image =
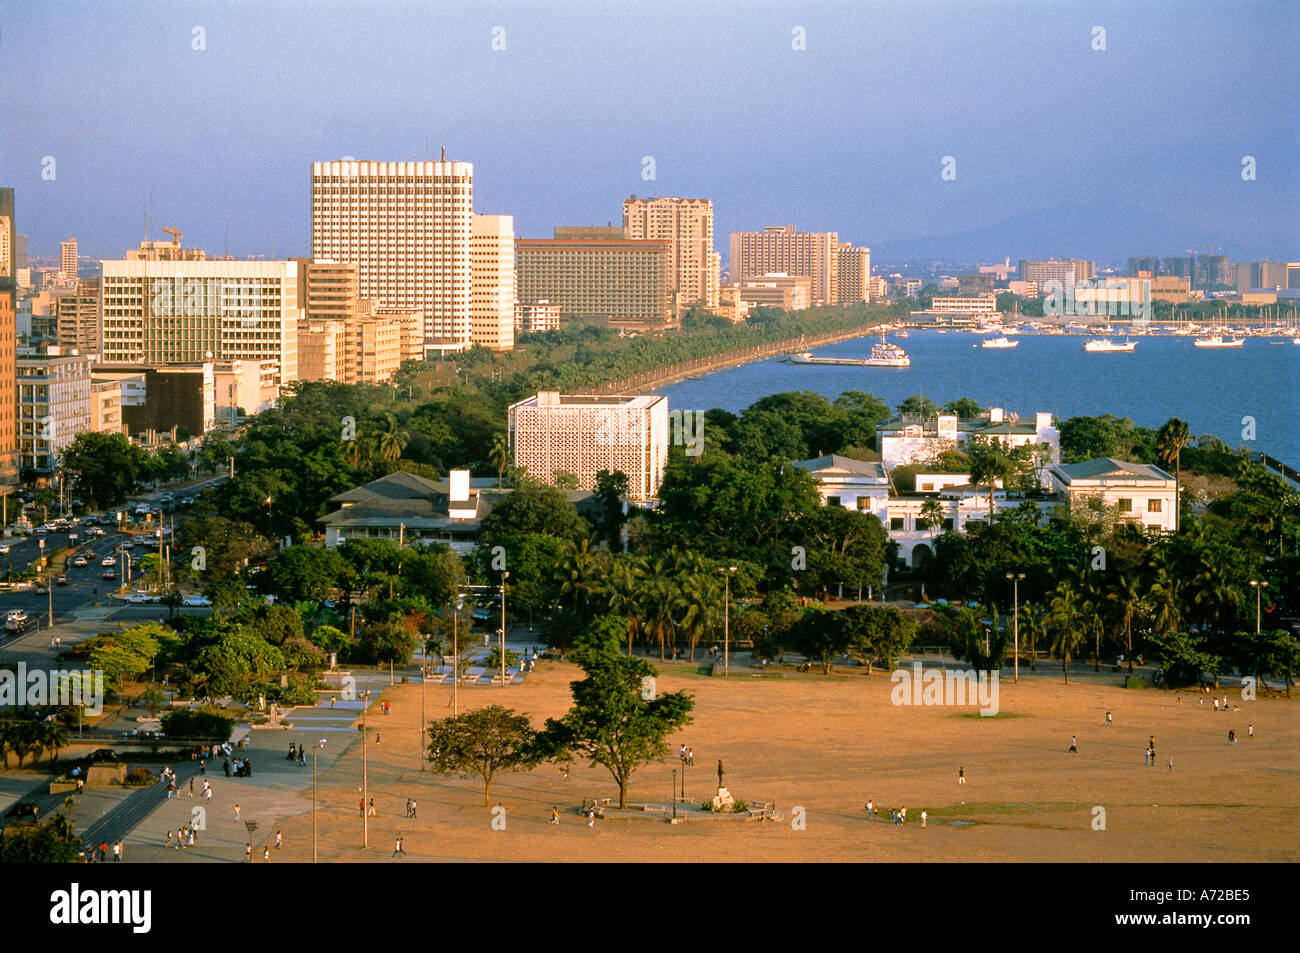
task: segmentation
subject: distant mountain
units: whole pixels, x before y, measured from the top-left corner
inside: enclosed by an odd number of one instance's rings
[[[1235,262],[1300,257],[1300,237],[1294,232],[1259,229],[1248,232],[1220,232],[1179,222],[1162,213],[1155,213],[1122,203],[1070,204],[1022,214],[983,228],[946,235],[871,242],[873,261],[893,262],[911,259],[932,259],[1000,261],[1009,256],[1014,263],[1018,258],[1080,257],[1123,266],[1128,257],[1153,254],[1163,257],[1184,255],[1186,249],[1204,250],[1212,245],[1216,253],[1227,254]]]

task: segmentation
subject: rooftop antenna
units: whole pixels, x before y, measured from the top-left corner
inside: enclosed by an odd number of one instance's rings
[[[445,144],[441,149],[441,161],[446,161]]]
[[[229,203],[228,198],[229,194],[227,189],[225,208],[225,215],[223,229],[223,257],[228,260],[229,259],[228,246]]]

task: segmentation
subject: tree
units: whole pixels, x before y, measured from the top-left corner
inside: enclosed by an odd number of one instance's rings
[[[636,769],[668,754],[667,735],[692,722],[693,699],[684,692],[657,694],[653,689],[653,678],[659,673],[647,660],[603,654],[579,658],[586,677],[570,684],[575,705],[560,719],[548,719],[544,731],[546,749],[558,755],[567,752],[605,767],[619,786],[619,808],[626,808],[628,782]]]
[[[148,711],[151,717],[156,717],[157,713],[168,706],[168,698],[160,686],[156,684],[149,684],[138,698],[137,703]]]
[[[528,770],[541,760],[542,750],[537,743],[537,733],[531,727],[528,717],[498,705],[491,706],[432,722],[428,725],[428,754],[431,771],[446,775],[476,775],[483,780],[484,806],[491,806],[491,785],[494,777],[498,772]]]
[[[395,463],[401,456],[409,441],[409,434],[403,430],[399,430],[396,418],[392,413],[384,413],[388,425],[386,429],[380,432],[378,439],[378,447],[381,457],[389,463]]]
[[[233,719],[214,711],[179,709],[165,715],[160,723],[164,735],[173,740],[213,742],[224,742],[229,739],[235,724]]]
[[[64,473],[71,479],[72,490],[95,509],[103,509],[122,501],[135,489],[145,471],[148,461],[145,451],[121,433],[82,433],[77,436],[62,455]]]
[[[601,470],[597,472],[594,494],[601,506],[601,528],[609,548],[614,553],[622,552],[621,529],[625,521],[624,508],[627,498],[629,485],[627,476],[621,471]]]
[[[1064,679],[1068,685],[1068,663],[1083,641],[1083,632],[1076,628],[1082,610],[1074,590],[1068,583],[1062,582],[1057,587],[1053,594],[1047,614],[1047,621],[1052,635],[1051,650],[1054,655],[1061,660]]]
[[[1176,516],[1181,512],[1180,475],[1181,453],[1190,441],[1190,430],[1187,423],[1176,417],[1168,421],[1159,428],[1156,437],[1156,450],[1161,462],[1168,466],[1171,462],[1174,466],[1176,486]]]
[[[937,416],[940,408],[938,404],[934,401],[921,395],[913,395],[906,398],[896,406],[900,415],[907,415],[920,417],[926,419]]]
[[[336,549],[297,545],[281,551],[269,561],[266,571],[260,578],[261,591],[273,593],[280,601],[321,601],[329,599],[340,578],[347,569],[347,563]]]
[[[493,437],[489,457],[489,461],[494,468],[498,470],[498,488],[502,488],[504,473],[511,462],[511,456],[507,436],[503,433],[496,433]]]
[[[835,613],[837,623],[848,635],[846,652],[869,669],[871,675],[873,659],[881,659],[887,669],[892,669],[894,660],[912,644],[917,630],[915,620],[892,608],[869,605],[855,605]]]
[[[1128,577],[1121,577],[1118,582],[1116,588],[1107,594],[1107,599],[1116,606],[1124,630],[1126,655],[1130,674],[1132,674],[1134,662],[1133,651],[1132,622],[1144,606],[1144,598],[1135,579]]]
[[[82,844],[81,839],[73,832],[72,827],[62,815],[56,815],[43,824],[10,824],[0,837],[0,863],[78,863]]]
[[[931,497],[925,500],[920,509],[920,515],[930,533],[932,548],[936,529],[941,526],[944,518],[944,509],[938,498]]]

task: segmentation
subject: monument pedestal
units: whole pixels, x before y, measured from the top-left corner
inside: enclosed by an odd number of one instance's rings
[[[713,799],[712,804],[712,808],[715,813],[726,812],[730,812],[734,805],[734,798],[729,792],[727,788],[719,786]]]

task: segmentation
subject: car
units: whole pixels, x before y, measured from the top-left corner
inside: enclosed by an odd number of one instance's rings
[[[29,621],[29,617],[27,611],[15,609],[8,612],[5,623],[5,630],[11,632],[20,632],[25,629]]]
[[[85,556],[78,556],[73,561],[73,566],[79,568],[84,567],[89,563]]]
[[[11,551],[10,546],[0,544],[0,555],[9,555]]]
[[[35,532],[39,534],[47,534],[53,531],[53,528],[51,524],[46,523],[41,525],[36,528]]]
[[[38,594],[47,594],[49,591],[49,585],[44,579],[36,583],[33,588],[33,591]]]
[[[93,514],[83,517],[82,523],[86,526],[93,526],[97,524],[99,520],[97,516]]]
[[[114,749],[108,748],[100,748],[91,753],[89,760],[91,764],[106,763],[116,763],[119,759]]]
[[[134,541],[129,538],[125,540],[117,547],[119,551],[125,552],[134,549]]]
[[[210,599],[205,596],[199,595],[186,598],[183,602],[183,606],[188,607],[210,607],[212,603]]]
[[[103,567],[112,567],[116,565],[116,559],[111,556],[107,556],[101,559],[100,565]]]
[[[65,586],[70,584],[69,577],[65,574],[60,574],[55,579],[56,585]]]
[[[143,604],[151,602],[153,598],[147,593],[136,591],[125,597],[124,602],[131,604]]]
[[[86,531],[87,536],[93,536],[98,537],[106,535],[106,531],[104,529],[97,527],[92,527]]]
[[[101,578],[105,580],[115,580],[117,577],[115,570],[107,569],[101,573]]]

